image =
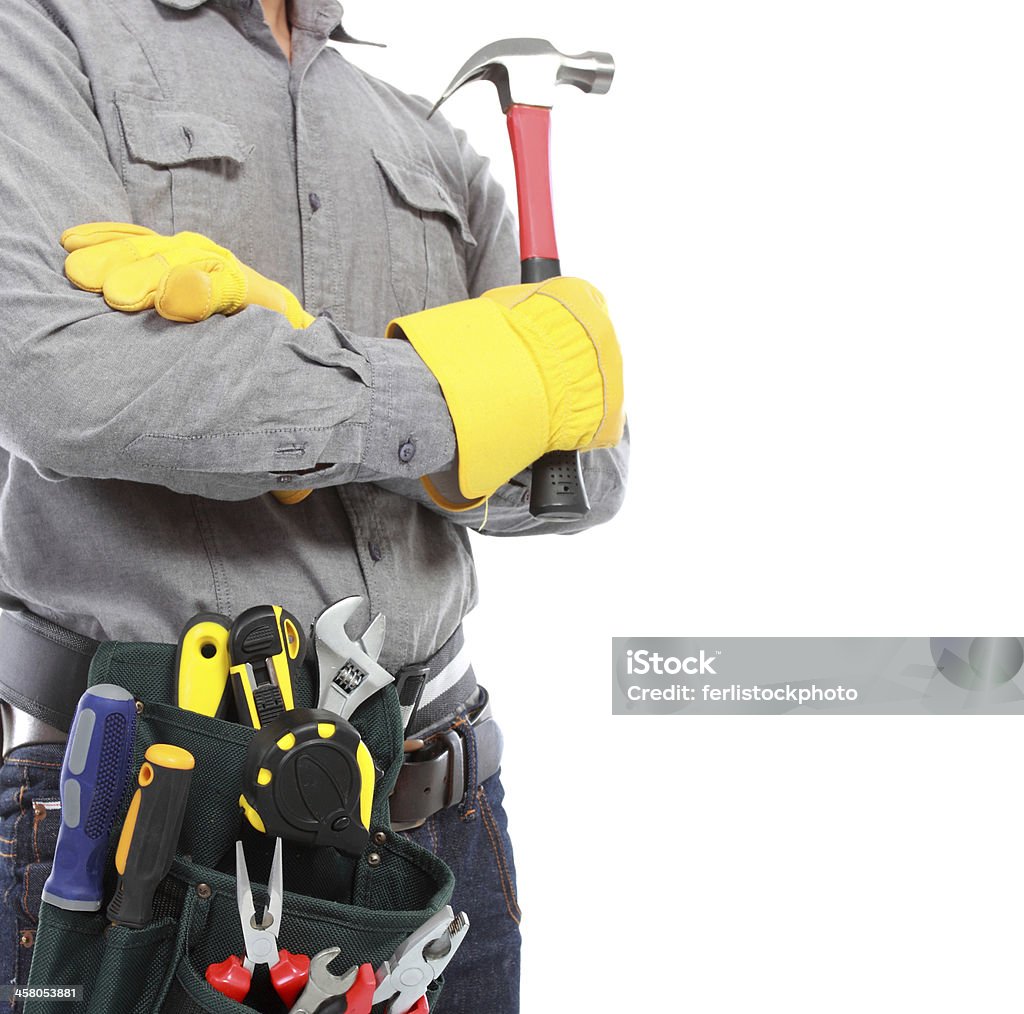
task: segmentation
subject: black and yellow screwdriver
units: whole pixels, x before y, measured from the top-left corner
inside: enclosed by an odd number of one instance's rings
[[[107,909],[110,921],[134,927],[144,926],[152,919],[155,890],[170,870],[181,829],[195,762],[192,754],[176,746],[161,743],[149,746],[139,773],[138,786],[127,813],[115,856],[115,864],[119,877],[115,894]]]

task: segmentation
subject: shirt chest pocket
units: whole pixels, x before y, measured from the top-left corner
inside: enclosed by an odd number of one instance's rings
[[[469,248],[476,245],[462,201],[427,167],[404,158],[375,151],[374,156],[379,170],[389,250],[391,284],[400,314],[406,314],[468,297],[467,258]]]
[[[251,256],[245,225],[252,215],[253,188],[246,172],[246,162],[253,149],[237,126],[181,105],[119,93],[115,100],[123,135],[122,176],[136,222],[167,234],[185,230],[200,232],[226,246],[244,260]]]

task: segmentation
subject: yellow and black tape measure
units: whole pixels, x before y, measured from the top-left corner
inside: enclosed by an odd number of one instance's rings
[[[356,728],[332,712],[320,709],[295,709],[264,726],[249,743],[243,775],[243,793],[239,802],[249,822],[260,832],[307,844],[330,846],[351,854],[360,854],[368,842],[376,773],[374,763]]]

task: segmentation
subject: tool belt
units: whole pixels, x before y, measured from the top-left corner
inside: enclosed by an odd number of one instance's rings
[[[30,717],[22,726],[29,730],[29,741],[40,741],[30,735],[34,719],[66,734],[70,727],[75,704],[88,685],[89,666],[102,643],[28,612],[4,611],[0,616],[0,698]],[[448,716],[417,732],[400,770],[391,799],[392,827],[398,832],[422,825],[431,815],[463,802],[471,762],[477,763],[476,784],[481,783],[499,771],[503,746],[502,732],[492,717],[487,691],[479,685],[459,713],[472,728],[476,739],[476,755],[472,762],[468,757],[465,730]],[[431,674],[444,672],[461,652],[464,640],[460,627],[430,660],[405,667],[397,675],[396,686],[400,699],[414,700]],[[412,717],[407,703],[402,710],[406,724]],[[4,754],[21,743],[9,742],[3,745]]]
[[[62,629],[30,614],[0,615],[0,697],[67,730],[76,698],[85,686],[72,684],[85,665],[87,685],[117,684],[135,696],[138,714],[134,762],[137,771],[147,749],[156,743],[172,744],[194,755],[195,767],[174,862],[155,899],[153,920],[141,928],[109,923],[105,913],[72,911],[43,904],[36,938],[29,986],[85,985],[85,1014],[246,1014],[256,1008],[226,998],[206,981],[203,970],[239,949],[238,904],[234,874],[235,841],[243,840],[256,883],[266,876],[274,841],[239,820],[239,801],[247,746],[258,730],[174,707],[175,645],[116,642],[100,643],[87,667],[88,639],[64,638]],[[342,948],[337,967],[366,962],[379,966],[406,937],[447,905],[455,882],[443,861],[395,831],[388,801],[395,787],[400,826],[410,826],[464,796],[468,757],[461,731],[471,724],[487,748],[473,752],[480,781],[500,757],[500,737],[483,692],[459,710],[454,723],[422,732],[423,746],[404,754],[402,709],[396,685],[388,685],[363,704],[351,718],[378,769],[367,845],[359,856],[332,848],[286,844],[286,878],[279,944],[292,953],[312,954],[330,947]],[[315,707],[316,676],[306,666],[294,685],[296,708]],[[64,1003],[38,998],[25,1003],[26,1014],[64,1014]],[[426,992],[432,1006],[440,992],[440,982]],[[40,665],[49,665],[52,679],[40,678]],[[117,878],[108,867],[108,883]]]
[[[6,610],[0,613],[0,697],[31,717],[65,733],[69,730],[77,701],[86,688],[89,666],[101,642],[68,629],[30,612]],[[414,729],[419,721],[430,722],[434,730],[445,718],[436,703],[455,693],[455,700],[468,699],[475,680],[472,667],[465,657],[465,640],[461,625],[428,660],[404,666],[395,676],[406,726]],[[460,698],[457,692],[466,687]]]

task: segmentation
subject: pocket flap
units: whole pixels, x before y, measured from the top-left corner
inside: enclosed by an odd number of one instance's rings
[[[130,155],[135,160],[162,166],[176,166],[199,160],[226,159],[242,165],[254,147],[245,143],[238,128],[202,113],[162,101],[121,94],[115,98]]]
[[[451,193],[447,187],[428,167],[374,151],[374,157],[387,180],[405,203],[418,210],[446,214],[458,225],[462,239],[468,244],[476,246],[476,241],[469,227],[467,216],[460,201]]]

